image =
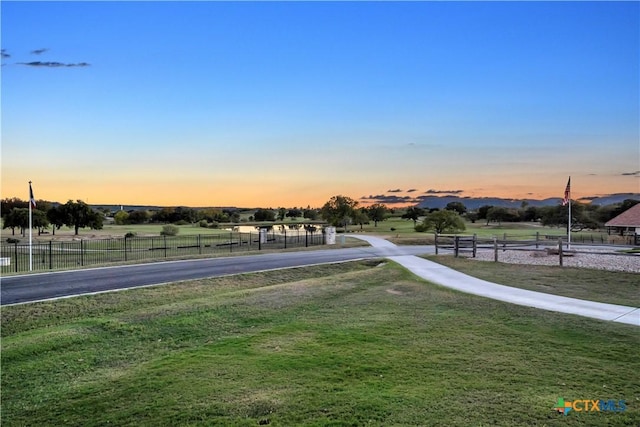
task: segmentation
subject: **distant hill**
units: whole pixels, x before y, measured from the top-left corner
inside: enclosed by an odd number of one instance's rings
[[[640,200],[640,193],[618,193],[600,197],[596,196],[583,199],[585,201],[590,201],[590,203],[601,206],[613,204],[620,203],[627,199]]]
[[[528,206],[532,206],[537,207],[558,205],[562,202],[562,198],[549,198],[541,200],[531,199],[515,199],[493,198],[489,197],[479,198],[451,196],[426,196],[422,198],[422,201],[417,205],[422,208],[436,208],[441,209],[451,202],[459,202],[465,205],[468,210],[475,210],[486,205],[510,208],[520,208],[525,201]],[[640,193],[620,193],[607,196],[582,199],[583,202],[589,202],[598,205],[606,205],[620,203],[626,199],[640,200]]]

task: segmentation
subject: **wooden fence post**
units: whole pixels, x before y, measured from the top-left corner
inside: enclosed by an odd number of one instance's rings
[[[455,236],[454,239],[454,257],[456,257],[457,259],[459,252],[459,236]]]
[[[475,232],[473,235],[473,258],[477,257],[476,256],[477,250],[477,235]]]
[[[559,252],[559,265],[562,266],[563,266],[563,243],[562,238],[559,238],[558,242]]]

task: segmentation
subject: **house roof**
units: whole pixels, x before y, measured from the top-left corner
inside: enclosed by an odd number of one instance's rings
[[[640,227],[640,202],[632,207],[623,212],[609,221],[605,223],[605,227]]]

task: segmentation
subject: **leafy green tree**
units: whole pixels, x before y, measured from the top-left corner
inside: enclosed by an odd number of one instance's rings
[[[3,219],[3,228],[12,228],[12,235],[15,235],[15,228],[19,228],[22,235],[24,236],[29,226],[29,208],[17,208],[13,207]],[[48,227],[49,223],[46,212],[39,209],[32,209],[32,226],[38,230],[38,234],[42,233],[43,229]]]
[[[127,224],[129,216],[129,213],[123,210],[119,210],[121,211],[116,212],[113,217],[116,225],[123,225]]]
[[[74,227],[74,234],[79,235],[79,228],[89,227],[93,229],[101,229],[103,225],[103,216],[99,213],[95,212],[91,207],[81,200],[77,200],[75,203],[71,200],[59,207],[63,216],[65,225],[72,227]]]
[[[406,212],[400,217],[404,219],[409,219],[413,220],[415,226],[419,218],[425,215],[426,211],[423,209],[417,206],[413,206],[406,209]]]
[[[355,209],[354,212],[352,219],[353,217],[353,222],[360,225],[360,229],[362,230],[364,224],[368,224],[369,222],[369,216],[366,208],[361,208],[359,209]]]
[[[287,211],[287,209],[280,207],[278,210],[277,217],[279,221],[283,221],[286,215]]]
[[[464,218],[465,218],[472,223],[475,223],[477,220],[479,216],[477,212],[473,211],[469,211],[464,214]]]
[[[346,233],[348,224],[352,222],[358,203],[356,200],[346,196],[338,195],[339,196],[334,196],[327,202],[324,205],[321,209],[321,215],[324,220],[335,226],[343,226]]]
[[[47,215],[45,211],[38,209],[32,210],[32,226],[38,229],[38,235],[40,235],[44,229],[48,228],[49,224],[49,219],[48,221]]]
[[[260,208],[259,210],[258,208],[254,214],[254,217],[255,221],[275,221],[275,214],[273,210]]]
[[[145,210],[134,210],[128,214],[127,223],[132,224],[143,224],[148,222],[150,217],[149,212]]]
[[[445,206],[445,210],[456,211],[459,215],[463,215],[467,210],[466,206],[462,203],[460,202],[450,202]]]
[[[52,226],[53,235],[55,235],[55,231],[60,229],[65,223],[65,216],[60,206],[53,206],[46,212],[47,218]]]
[[[487,214],[490,209],[494,207],[491,205],[484,205],[479,208],[478,209],[478,219],[487,219]]]
[[[421,228],[425,231],[433,231],[438,234],[446,232],[450,232],[454,233],[465,230],[465,225],[461,217],[457,212],[449,210],[441,210],[432,212],[426,215]]]
[[[316,220],[318,217],[318,212],[316,209],[312,209],[309,207],[307,207],[307,208],[303,210],[303,218],[312,220]]]
[[[12,232],[12,235],[15,235],[15,228],[19,228],[21,233],[24,237],[24,231],[28,226],[28,208],[22,208],[14,207],[6,214],[3,213],[3,228],[11,228]]]
[[[383,221],[387,218],[388,208],[383,204],[373,204],[367,208],[367,213],[369,217],[374,223],[374,227],[377,227],[379,221]]]
[[[292,219],[292,220],[296,220],[297,218],[302,216],[302,210],[297,208],[292,208],[287,211],[286,216]]]

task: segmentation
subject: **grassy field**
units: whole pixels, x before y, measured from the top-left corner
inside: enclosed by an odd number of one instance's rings
[[[2,425],[7,426],[42,425],[88,426],[305,425],[558,426],[636,426],[640,418],[639,335],[636,327],[525,308],[460,293],[423,282],[392,263],[354,262],[341,264],[194,281],[156,287],[2,308]],[[559,396],[567,400],[584,399],[626,400],[625,412],[574,412],[564,416],[552,411]],[[557,270],[555,280],[560,281],[566,270]]]

